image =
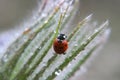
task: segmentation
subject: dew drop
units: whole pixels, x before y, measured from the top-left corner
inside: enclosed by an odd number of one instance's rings
[[[47,24],[49,22],[47,20],[43,23]]]
[[[95,29],[94,33],[95,31],[95,33],[99,31],[98,29]]]
[[[79,45],[77,44],[73,45],[77,47]]]
[[[35,50],[40,48],[39,47],[39,46],[35,46]]]
[[[46,13],[42,13],[42,15],[40,15],[44,18],[48,16],[47,15]]]
[[[21,33],[15,33],[15,37],[18,37],[20,34]]]
[[[47,79],[45,78],[47,77],[43,77],[43,80]]]
[[[86,21],[90,21],[92,17],[93,14],[91,14],[85,18]]]
[[[69,63],[68,66],[71,66],[71,63]]]
[[[56,33],[56,31],[53,32]]]
[[[16,70],[15,72],[14,70],[14,74],[17,74]]]
[[[56,71],[55,74],[55,75],[59,75],[60,73]]]
[[[68,17],[70,15],[66,14],[65,17]]]
[[[85,40],[82,44],[83,45],[87,44],[86,43]]]
[[[88,40],[91,40],[91,37],[88,37]]]
[[[69,5],[72,5],[74,2],[74,0],[70,0],[72,1],[69,1]]]
[[[47,65],[46,62],[42,62],[44,63],[41,65],[46,66]]]
[[[58,71],[61,72],[60,68]]]
[[[32,68],[32,65],[29,65],[29,68]]]
[[[32,56],[33,54],[33,52],[29,52],[31,53],[28,55]]]
[[[60,75],[61,70],[59,68],[59,70],[55,72],[55,75],[58,75],[56,76]]]

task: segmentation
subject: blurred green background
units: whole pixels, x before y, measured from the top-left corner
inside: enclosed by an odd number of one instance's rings
[[[120,51],[120,37],[119,33],[120,29],[119,25],[120,21],[120,0],[80,0],[80,4],[78,13],[77,17],[81,20],[85,17],[92,13],[93,13],[93,19],[98,21],[100,23],[108,19],[110,23],[111,33],[110,37],[108,42],[102,50],[99,55],[97,55],[93,61],[92,61],[90,66],[86,69],[88,70],[84,75],[84,76],[77,77],[78,80],[120,80],[120,64],[119,60],[120,56],[119,49]],[[0,0],[0,32],[3,32],[7,30],[12,29],[17,25],[22,23],[30,19],[32,15],[36,13],[39,6],[38,0]]]

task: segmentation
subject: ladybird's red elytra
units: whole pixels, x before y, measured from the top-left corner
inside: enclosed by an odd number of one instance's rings
[[[65,53],[68,48],[68,42],[67,42],[65,34],[59,34],[58,36],[54,41],[53,45],[54,51],[58,54],[65,54]]]

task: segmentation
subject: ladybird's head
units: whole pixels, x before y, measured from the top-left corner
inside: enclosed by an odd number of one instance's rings
[[[59,34],[57,38],[57,39],[62,40],[64,40],[68,37],[64,34]]]

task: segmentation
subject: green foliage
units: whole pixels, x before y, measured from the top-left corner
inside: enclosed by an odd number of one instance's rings
[[[60,32],[61,32],[66,28],[68,23],[72,18],[75,14],[76,10],[76,5],[77,1],[71,3],[71,1],[65,2],[63,1],[56,6],[53,11],[51,10],[53,9],[48,10],[49,15],[45,16],[47,17],[42,17],[42,16],[30,27],[21,34],[10,46],[4,54],[0,61],[0,80],[39,80],[65,80],[69,79],[86,61],[92,54],[92,53],[102,45],[103,45],[108,36],[109,29],[107,28],[108,24],[108,21],[104,22],[100,27],[96,27],[91,21],[91,19],[92,15],[90,15],[78,23],[78,24],[71,33],[70,31],[67,39],[69,43],[69,47],[65,55],[60,55],[53,52],[52,45],[54,40]],[[41,14],[44,13],[44,7],[48,7],[46,1],[47,3],[47,0],[45,0],[45,2],[41,11]],[[60,9],[61,9],[64,8],[64,9],[61,13]]]

